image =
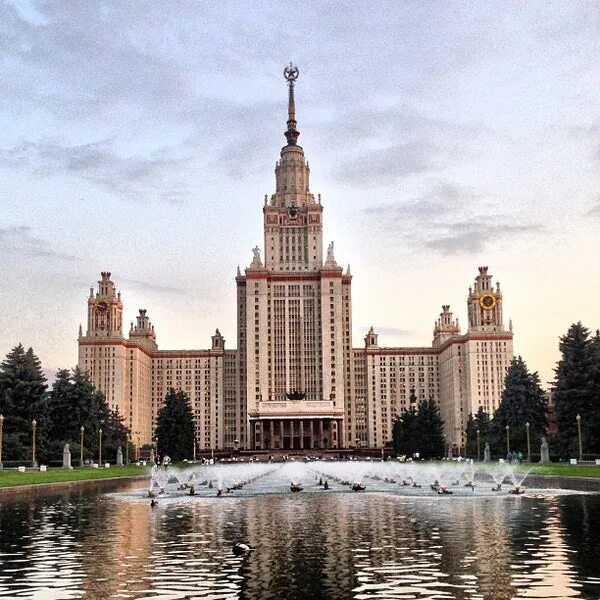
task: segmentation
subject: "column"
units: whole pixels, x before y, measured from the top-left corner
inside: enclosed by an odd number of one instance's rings
[[[294,449],[294,421],[292,418],[289,422],[290,444],[290,449]]]
[[[300,449],[304,449],[304,424],[303,420],[300,420],[299,426],[300,444]]]
[[[284,421],[282,420],[280,420],[280,448],[283,449],[284,447]]]
[[[270,449],[274,448],[274,423],[272,419],[269,422],[270,440],[269,447]]]
[[[310,449],[314,449],[315,445],[314,442],[314,420],[310,419],[309,429],[310,443]]]
[[[324,428],[323,419],[319,419],[319,446],[322,450],[323,447],[324,435],[323,436],[324,430]]]
[[[259,425],[260,445],[260,449],[265,449],[264,438],[264,425],[263,420],[259,421]]]

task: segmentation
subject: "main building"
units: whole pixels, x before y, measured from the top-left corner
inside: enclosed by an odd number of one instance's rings
[[[87,330],[79,332],[79,365],[105,395],[112,409],[118,409],[138,446],[152,442],[157,413],[169,388],[182,389],[189,395],[194,413],[197,449],[274,449],[379,448],[391,439],[393,420],[422,399],[435,398],[441,410],[448,447],[458,454],[464,447],[467,416],[481,407],[491,413],[498,405],[508,364],[512,358],[512,329],[503,326],[502,294],[485,267],[481,267],[467,298],[468,324],[464,335],[446,304],[434,326],[431,347],[381,347],[375,329],[368,330],[362,348],[352,348],[352,276],[337,263],[332,242],[323,257],[323,204],[309,189],[309,167],[298,139],[294,93],[298,70],[291,65],[284,72],[289,90],[286,141],[275,167],[276,192],[263,200],[264,260],[257,246],[250,266],[237,273],[237,349],[225,349],[225,340],[217,328],[209,350],[159,350],[146,310],[141,309],[126,338],[123,334],[123,303],[109,272],[102,272],[97,290],[89,289]]]

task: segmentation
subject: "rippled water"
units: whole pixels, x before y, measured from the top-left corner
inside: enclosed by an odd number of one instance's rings
[[[246,599],[417,599],[600,598],[600,495],[544,492],[519,496],[440,497],[423,492],[421,496],[402,496],[400,488],[374,481],[365,492],[352,493],[335,484],[328,492],[312,483],[300,494],[290,494],[286,477],[274,472],[236,493],[217,498],[210,489],[203,488],[196,497],[173,494],[152,510],[143,490],[130,486],[117,493],[93,492],[68,492],[58,495],[3,498],[0,507],[0,597],[67,598]],[[241,540],[256,548],[249,556],[235,558],[230,547]]]

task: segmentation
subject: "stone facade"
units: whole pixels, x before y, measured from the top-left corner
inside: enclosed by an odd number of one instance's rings
[[[264,198],[264,262],[259,248],[254,248],[252,264],[236,275],[238,313],[237,350],[226,350],[224,338],[217,329],[209,350],[158,350],[154,328],[142,308],[126,339],[122,332],[123,303],[109,272],[102,272],[97,291],[90,289],[87,331],[79,334],[79,366],[88,372],[95,385],[104,392],[111,407],[120,411],[136,445],[151,442],[157,413],[169,387],[188,392],[194,413],[198,449],[289,449],[382,447],[391,439],[393,420],[422,399],[433,398],[440,404],[448,447],[459,453],[465,445],[464,432],[468,415],[482,407],[491,413],[499,404],[505,372],[512,357],[512,328],[504,329],[500,285],[493,286],[487,267],[481,267],[467,299],[468,329],[463,335],[447,304],[435,324],[431,347],[389,348],[379,346],[377,333],[371,327],[362,348],[352,348],[351,274],[336,263],[332,241],[323,259],[321,196],[310,193],[309,181],[310,169],[298,140],[294,92],[297,70],[293,66],[285,70],[289,88],[286,141],[275,167],[275,194]]]

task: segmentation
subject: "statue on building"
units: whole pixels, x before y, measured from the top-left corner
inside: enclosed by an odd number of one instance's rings
[[[261,258],[260,250],[261,249],[257,246],[252,249],[253,255],[253,259],[251,264],[251,268],[262,268],[263,266]]]

